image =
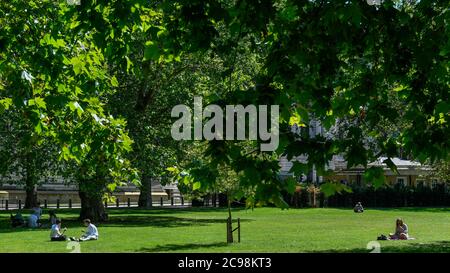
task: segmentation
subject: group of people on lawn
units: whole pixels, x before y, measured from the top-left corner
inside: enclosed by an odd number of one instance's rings
[[[45,225],[41,223],[42,211],[40,207],[39,202],[38,205],[32,208],[32,211],[26,222],[25,220],[20,212],[15,215],[11,215],[11,219],[12,227],[16,228],[17,227],[27,227],[34,228],[45,227]],[[50,216],[50,221],[52,221],[52,213],[55,218],[54,212],[51,211],[49,212]]]
[[[38,204],[36,207],[32,208],[32,211],[26,222],[23,217],[19,212],[15,215],[11,215],[11,223],[13,228],[19,227],[42,228],[51,227],[50,236],[51,241],[66,241],[68,237],[64,234],[67,230],[67,228],[61,228],[61,221],[56,215],[54,211],[49,211],[49,223],[42,223],[41,219],[42,215],[42,210]],[[84,219],[83,222],[87,228],[83,235],[79,238],[70,237],[69,240],[74,241],[80,241],[97,240],[99,235],[97,227],[91,223],[90,219]]]
[[[28,224],[24,221],[22,216],[19,212],[15,216],[11,215],[12,226],[15,227],[28,226],[32,228],[45,227],[45,225],[41,223],[42,210],[39,205],[31,210],[32,212],[28,219]],[[66,241],[68,237],[64,234],[67,230],[67,228],[61,229],[61,220],[57,218],[54,211],[49,211],[49,224],[51,227],[50,237],[51,241]],[[408,227],[400,217],[396,221],[396,225],[395,232],[389,234],[389,238],[383,235],[381,239],[394,240],[409,240]],[[90,219],[84,219],[83,222],[87,228],[85,233],[79,238],[70,237],[69,240],[74,241],[80,241],[97,240],[99,235],[97,227],[91,223]],[[353,209],[355,213],[361,213],[365,211],[360,201],[358,202]]]
[[[98,230],[96,226],[92,224],[90,220],[86,219],[82,221],[87,228],[86,231],[79,239],[73,238],[75,237],[70,237],[69,240],[74,241],[79,241],[98,240]],[[67,228],[62,229],[61,226],[61,221],[60,219],[56,219],[55,225],[54,223],[51,228],[50,237],[51,241],[66,241],[68,237],[64,234],[67,230]]]

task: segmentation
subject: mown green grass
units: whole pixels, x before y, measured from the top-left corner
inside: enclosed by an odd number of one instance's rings
[[[393,232],[396,217],[402,217],[409,226],[411,236],[417,240],[401,241],[378,241],[381,245],[381,252],[450,252],[450,208],[410,208],[388,209],[367,209],[363,214],[356,214],[350,209],[296,209],[282,210],[275,208],[258,208],[254,210],[233,209],[233,217],[242,219],[241,243],[226,244],[226,221],[227,213],[225,209],[209,209],[154,209],[150,210],[128,209],[109,209],[110,222],[98,224],[100,240],[81,243],[81,252],[243,252],[371,252],[366,247],[369,242],[376,240],[378,235]],[[48,229],[31,230],[26,228],[14,229],[9,228],[9,212],[1,211],[0,216],[0,252],[71,252],[67,247],[67,242],[50,242]],[[79,236],[84,228],[77,219],[78,210],[60,210],[56,213],[63,219],[63,225],[68,227],[67,236]]]

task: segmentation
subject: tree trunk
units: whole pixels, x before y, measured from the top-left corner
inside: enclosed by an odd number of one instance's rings
[[[108,220],[108,216],[105,209],[104,205],[102,201],[103,192],[101,189],[93,190],[93,186],[95,186],[95,181],[84,181],[80,183],[79,195],[81,202],[81,209],[79,218],[80,220],[89,219],[93,222],[102,222]]]
[[[26,171],[25,185],[26,197],[25,201],[24,208],[29,209],[37,206],[37,192],[36,187],[37,181],[35,173],[33,169],[34,165],[32,161],[33,160],[33,156],[29,154],[28,153],[26,159],[27,161],[25,165]]]
[[[151,208],[152,206],[152,177],[146,175],[142,175],[142,185],[140,188],[140,194],[138,204],[139,207],[144,208]]]
[[[35,189],[34,185],[33,185],[30,187],[27,185],[25,189],[26,191],[26,197],[24,207],[26,209],[30,209],[37,206],[37,192]]]
[[[89,219],[94,222],[101,222],[106,221],[108,220],[108,216],[107,214],[104,206],[101,197],[89,195],[88,193],[80,191],[79,194],[81,201],[81,208],[79,220]]]
[[[232,225],[231,205],[231,199],[229,193],[227,197],[228,207],[228,211],[227,228],[227,243],[233,243]]]

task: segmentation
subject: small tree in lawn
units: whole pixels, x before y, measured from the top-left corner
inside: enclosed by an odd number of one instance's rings
[[[317,206],[317,196],[320,192],[320,187],[317,187],[313,184],[312,184],[307,187],[307,191],[310,195],[310,202],[312,207],[316,208]]]
[[[199,175],[193,176],[187,172],[179,172],[177,168],[172,167],[167,169],[177,175],[179,183],[178,186],[180,191],[188,193],[192,197],[203,196],[206,194],[211,194],[222,193],[226,195],[227,201],[227,211],[228,215],[227,220],[227,242],[230,243],[234,242],[233,235],[233,227],[232,222],[233,222],[231,206],[234,201],[238,201],[242,199],[242,197],[247,197],[247,201],[246,205],[247,207],[251,206],[252,194],[251,190],[242,190],[239,184],[240,180],[239,175],[228,166],[224,165],[218,167],[218,172],[214,172],[214,173],[206,168],[201,168],[191,169],[190,172],[193,173],[203,172],[204,174],[209,173],[209,176],[215,176],[214,183],[208,184],[203,184],[195,179]]]

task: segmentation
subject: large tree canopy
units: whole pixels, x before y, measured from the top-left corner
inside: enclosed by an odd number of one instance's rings
[[[258,51],[262,47],[268,51],[264,67],[250,90],[236,90],[237,100],[227,98],[227,102],[242,102],[258,104],[281,104],[281,122],[285,129],[280,135],[281,141],[277,155],[287,155],[288,160],[300,155],[308,156],[308,164],[295,163],[292,170],[299,173],[306,172],[314,167],[321,173],[325,173],[327,164],[333,155],[343,154],[349,166],[364,165],[382,155],[395,157],[400,149],[411,158],[423,161],[449,157],[449,66],[449,3],[430,1],[385,1],[380,5],[368,5],[366,1],[262,1],[233,1],[225,3],[216,1],[192,1],[173,4],[167,11],[175,13],[179,25],[187,25],[198,31],[174,32],[175,37],[181,40],[203,41],[197,47],[213,47],[220,32],[216,31],[221,22],[230,31],[230,37],[249,37],[254,41],[253,50]],[[242,172],[252,186],[257,187],[257,198],[274,201],[282,199],[278,193],[282,183],[273,177],[274,172],[267,171],[278,166],[267,164],[271,160],[277,160],[278,156],[257,160],[232,151],[236,144],[211,142],[211,152],[219,162],[229,162],[230,156],[235,169]],[[286,127],[293,116],[300,125],[305,124],[312,118],[319,120],[328,130],[338,119],[354,121],[343,129],[342,138],[310,137],[290,134]],[[366,177],[378,187],[383,182],[381,169],[373,167],[367,170]],[[378,128],[381,121],[385,127],[399,127],[397,134],[388,134]],[[377,145],[378,150],[371,150],[364,144],[368,134]],[[328,184],[327,193],[339,189],[340,185]],[[236,44],[229,42],[224,44],[228,50]],[[391,160],[385,162],[395,170]],[[396,102],[395,107],[390,102],[394,96]],[[197,38],[202,33],[202,39]]]
[[[325,174],[327,162],[336,154],[344,154],[349,166],[364,165],[381,155],[394,157],[400,149],[410,157],[422,161],[449,160],[449,58],[450,50],[449,3],[445,1],[384,1],[379,5],[369,5],[363,0],[312,1],[304,0],[157,1],[137,0],[82,0],[80,5],[70,5],[65,1],[35,1],[13,0],[0,2],[0,111],[25,108],[35,134],[54,138],[61,148],[61,158],[72,159],[82,167],[84,180],[106,175],[117,182],[129,179],[129,174],[136,174],[125,155],[131,148],[132,140],[127,136],[125,120],[110,115],[104,108],[108,96],[116,92],[124,73],[144,73],[148,67],[155,69],[163,63],[180,62],[182,54],[209,54],[221,56],[227,69],[222,75],[222,82],[230,88],[225,92],[209,92],[204,101],[219,104],[280,104],[280,145],[276,152],[261,152],[257,142],[246,143],[211,141],[206,151],[208,171],[193,171],[197,185],[207,185],[213,181],[207,174],[214,174],[227,166],[240,176],[242,187],[252,188],[255,200],[266,200],[282,205],[280,189],[293,189],[292,183],[277,179],[279,156],[286,155],[290,159],[300,155],[307,155],[307,164],[295,163],[292,171],[301,173],[313,167]],[[349,121],[338,139],[321,136],[295,135],[289,132],[289,122],[307,126],[310,119],[319,120],[328,130],[339,120]],[[239,54],[256,56],[261,65],[257,71],[246,71],[251,80],[245,85],[233,84]],[[366,177],[378,186],[381,174],[379,169],[369,168]],[[385,128],[393,126],[399,130],[389,135],[379,129],[380,121]],[[377,146],[377,150],[370,150],[365,143],[366,133]],[[136,62],[144,71],[137,72],[131,69]],[[153,98],[144,92],[142,99],[144,103]],[[339,189],[330,183],[327,189]],[[142,54],[136,54],[136,49],[142,49]],[[152,80],[138,76],[138,80]],[[394,168],[391,160],[387,164]]]

